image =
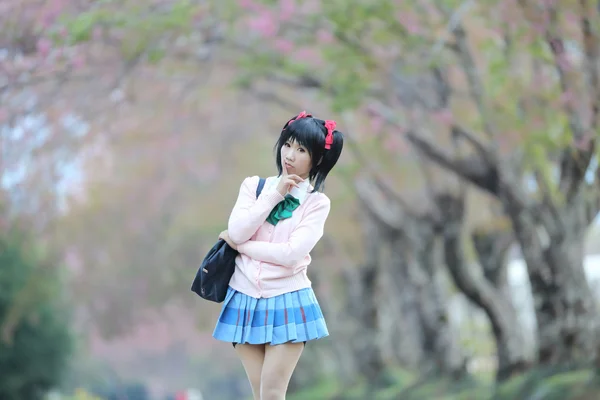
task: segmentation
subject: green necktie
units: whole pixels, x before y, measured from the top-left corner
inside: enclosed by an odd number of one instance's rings
[[[292,216],[292,213],[300,204],[299,200],[291,195],[287,194],[284,199],[284,200],[277,204],[273,209],[266,220],[273,225],[275,225],[281,220],[289,218]]]

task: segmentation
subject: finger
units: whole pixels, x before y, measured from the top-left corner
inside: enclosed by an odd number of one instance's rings
[[[293,180],[296,182],[303,182],[304,180],[304,179],[297,175],[293,174],[289,175],[286,177]]]
[[[284,176],[288,176],[288,173],[287,168],[285,164],[285,159],[282,155],[281,157],[282,175]]]
[[[287,185],[297,187],[295,188],[299,188],[299,186],[295,181],[291,179],[287,179],[286,182]]]

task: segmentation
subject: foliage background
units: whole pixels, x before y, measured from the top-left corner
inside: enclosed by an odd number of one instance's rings
[[[345,152],[325,188],[333,204],[323,239],[314,250],[310,274],[333,335],[306,349],[290,388],[291,398],[472,399],[596,398],[598,377],[597,290],[599,235],[596,143],[600,88],[597,6],[590,1],[529,3],[517,1],[337,1],[168,0],[154,1],[8,0],[0,4],[0,132],[1,216],[0,325],[4,341],[0,368],[12,368],[12,376],[0,372],[0,389],[19,399],[18,380],[30,398],[51,388],[57,397],[171,398],[180,391],[196,388],[207,398],[230,399],[251,395],[242,367],[229,346],[210,337],[220,305],[203,302],[188,289],[200,261],[224,226],[243,178],[275,174],[272,148],[285,121],[303,110],[335,120],[346,136]],[[31,322],[42,348],[23,346],[31,339],[24,332]],[[478,247],[478,237],[489,241],[491,251]],[[538,282],[549,275],[547,287]]]

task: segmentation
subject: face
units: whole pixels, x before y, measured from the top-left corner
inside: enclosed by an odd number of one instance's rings
[[[295,174],[305,179],[308,178],[312,165],[312,161],[308,151],[304,146],[302,146],[293,139],[289,139],[281,148],[281,159],[286,164],[288,173],[291,174]]]

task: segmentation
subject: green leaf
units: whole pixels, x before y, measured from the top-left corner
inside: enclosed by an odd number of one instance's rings
[[[68,31],[71,44],[76,44],[90,39],[93,29],[99,21],[105,18],[105,14],[101,11],[93,11],[80,14],[73,19],[67,22],[66,27],[67,31]]]
[[[156,64],[161,61],[164,57],[166,52],[162,49],[158,48],[151,48],[148,52],[147,54],[148,60],[151,64]]]

